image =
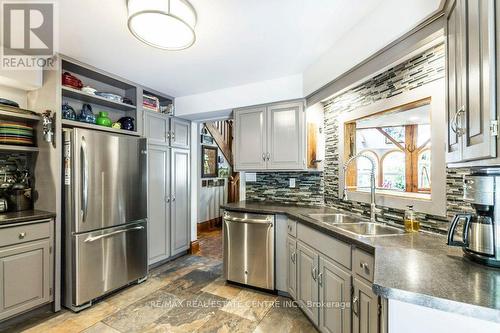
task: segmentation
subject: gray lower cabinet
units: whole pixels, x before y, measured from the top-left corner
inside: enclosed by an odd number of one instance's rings
[[[319,315],[317,304],[319,299],[318,282],[317,276],[318,272],[318,265],[319,257],[316,251],[310,247],[300,242],[297,242],[297,297],[296,299],[304,312],[316,326],[318,325]]]
[[[287,281],[288,293],[293,299],[297,299],[297,243],[295,238],[288,236],[287,239],[287,246],[286,244],[287,252],[286,250],[287,256]]]
[[[351,311],[348,305],[351,299],[351,273],[347,271],[338,264],[326,257],[320,255],[319,262],[319,272],[318,276],[319,282],[319,301],[322,306],[319,311],[319,327],[322,332],[335,333],[347,333],[351,331]]]
[[[52,301],[53,263],[51,250],[53,241],[52,222],[46,221],[39,223],[18,225],[1,229],[3,237],[2,245],[7,245],[0,248],[0,321]]]
[[[188,150],[178,149],[172,149],[171,160],[171,168],[172,172],[171,185],[171,254],[175,255],[188,249],[190,245],[190,181],[190,154]]]
[[[374,333],[383,332],[381,317],[386,314],[381,313],[383,300],[372,291],[374,260],[373,254],[360,249],[354,248],[349,244],[310,228],[294,221],[288,220],[288,234],[286,250],[288,255],[287,266],[287,274],[288,294],[296,301],[303,311],[321,332],[332,333]]]
[[[148,145],[148,218],[149,224],[148,229],[148,233],[149,243],[148,241],[149,265],[167,259],[170,255],[170,186],[169,182],[170,168],[169,155],[170,157],[170,149],[164,145]]]
[[[379,297],[372,291],[372,287],[370,283],[366,282],[359,278],[354,277],[353,282],[352,314],[353,328],[352,333],[375,333],[379,331]]]

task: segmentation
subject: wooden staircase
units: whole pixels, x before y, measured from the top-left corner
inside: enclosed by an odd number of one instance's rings
[[[210,134],[228,162],[230,166],[231,170],[233,170],[234,162],[232,149],[233,145],[233,120],[225,120],[221,121],[207,122],[203,124]],[[232,172],[228,179],[228,202],[235,202],[239,201],[240,174],[237,172]]]

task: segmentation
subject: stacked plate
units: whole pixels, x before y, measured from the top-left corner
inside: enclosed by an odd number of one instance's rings
[[[17,122],[5,121],[0,121],[0,144],[6,144],[29,145],[34,145],[34,132],[32,127],[26,124],[21,123]]]

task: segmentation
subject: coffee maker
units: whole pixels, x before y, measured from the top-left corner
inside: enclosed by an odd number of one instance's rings
[[[495,267],[500,267],[500,170],[480,170],[473,173],[469,176],[464,176],[464,201],[469,202],[474,210],[474,213],[458,214],[452,220],[448,234],[448,245],[462,247],[466,257],[483,264]],[[463,230],[461,240],[455,240],[456,235],[456,231],[459,225],[463,225]]]

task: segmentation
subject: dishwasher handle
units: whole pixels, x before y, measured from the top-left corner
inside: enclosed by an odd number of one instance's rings
[[[241,223],[254,224],[263,224],[272,225],[274,224],[267,219],[254,219],[238,218],[228,217],[224,217],[224,219],[225,221]]]

